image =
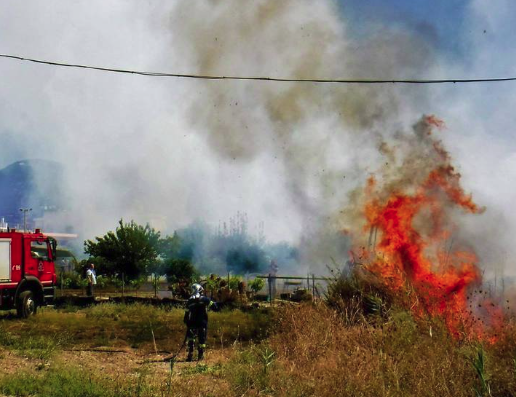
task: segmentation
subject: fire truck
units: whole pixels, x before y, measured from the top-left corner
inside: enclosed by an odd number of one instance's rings
[[[39,228],[32,232],[20,232],[13,229],[0,232],[0,309],[16,309],[19,317],[26,318],[36,314],[38,306],[51,304],[55,297],[56,274],[54,262],[56,259],[57,243],[54,238],[44,235]]]

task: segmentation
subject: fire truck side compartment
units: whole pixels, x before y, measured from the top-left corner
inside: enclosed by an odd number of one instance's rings
[[[11,239],[2,238],[0,241],[0,282],[11,281]]]

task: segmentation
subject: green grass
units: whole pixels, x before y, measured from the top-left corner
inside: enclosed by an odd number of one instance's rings
[[[154,350],[154,339],[159,350],[172,351],[182,342],[186,328],[182,321],[184,312],[182,309],[170,309],[140,304],[119,304],[107,303],[75,311],[69,309],[57,310],[49,308],[42,310],[34,317],[27,320],[19,320],[6,315],[0,319],[0,346],[19,351],[29,351],[38,349],[42,351],[51,351],[61,347],[127,346],[152,351]],[[268,336],[270,325],[270,316],[267,311],[258,310],[245,313],[239,310],[210,313],[208,337],[208,345],[212,347],[228,346],[236,342],[258,341]]]
[[[156,390],[146,381],[145,376],[140,374],[136,379],[130,380],[125,379],[121,380],[113,380],[99,375],[85,372],[75,367],[65,366],[58,367],[37,373],[33,373],[29,371],[22,372],[9,376],[0,379],[0,390],[3,394],[11,396],[65,397],[104,397],[127,396],[154,396]]]
[[[66,333],[44,334],[35,334],[32,332],[21,334],[16,334],[12,332],[0,332],[0,346],[13,350],[26,357],[44,360],[50,359],[53,354],[63,346],[69,342],[69,338]]]

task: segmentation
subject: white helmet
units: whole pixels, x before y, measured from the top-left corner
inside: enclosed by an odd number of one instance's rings
[[[202,286],[200,284],[196,283],[191,286],[192,294],[195,296],[200,295],[203,291],[204,290]]]

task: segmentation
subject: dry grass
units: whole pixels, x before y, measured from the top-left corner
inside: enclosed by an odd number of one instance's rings
[[[258,348],[244,350],[232,363],[231,380],[235,391],[241,394],[256,395],[264,393],[277,396],[472,396],[478,390],[481,396],[490,394],[481,387],[479,377],[473,365],[477,353],[481,351],[487,359],[484,373],[493,396],[516,396],[516,369],[514,360],[516,356],[514,328],[508,327],[504,338],[498,345],[488,346],[462,343],[451,337],[444,327],[435,322],[416,322],[406,311],[392,312],[388,320],[380,325],[375,321],[375,327],[365,322],[349,326],[344,318],[325,305],[307,305],[294,309],[286,308],[281,313],[279,331]],[[274,362],[268,369],[264,369],[263,352],[265,347],[275,353]]]
[[[144,363],[146,358],[154,358],[151,327],[159,350],[174,350],[183,338],[182,312],[138,305],[106,305],[70,312],[44,311],[29,321],[20,321],[6,317],[0,321],[0,366],[16,368],[0,377],[0,391],[8,395],[99,396],[258,396],[516,396],[516,327],[509,324],[494,346],[456,340],[439,321],[416,319],[408,312],[392,306],[367,312],[358,310],[362,306],[349,301],[351,310],[341,305],[336,310],[323,303],[278,308],[273,318],[267,312],[245,313],[238,311],[214,313],[210,317],[211,327],[207,360],[201,363],[177,362],[172,373],[167,363]],[[120,352],[95,352],[74,350],[97,346],[119,347]],[[274,323],[274,332],[269,335],[270,323]]]

